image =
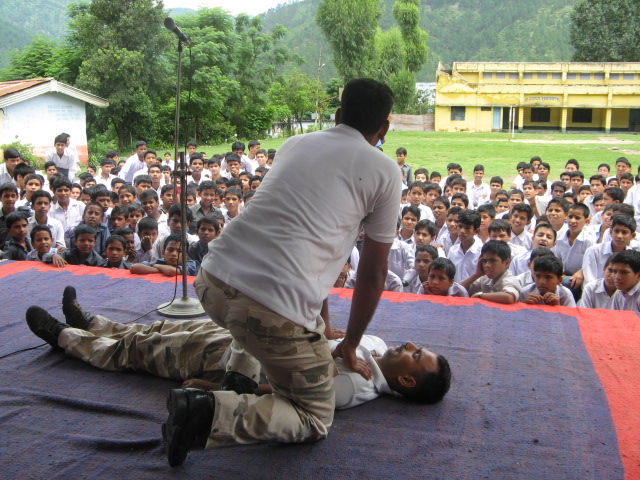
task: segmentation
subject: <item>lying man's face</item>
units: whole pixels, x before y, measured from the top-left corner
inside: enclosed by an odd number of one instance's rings
[[[438,366],[437,355],[425,348],[420,348],[411,342],[407,342],[397,347],[392,347],[387,349],[378,363],[385,377],[389,381],[397,381],[401,377],[413,377],[414,379],[421,378],[424,374],[437,372]]]

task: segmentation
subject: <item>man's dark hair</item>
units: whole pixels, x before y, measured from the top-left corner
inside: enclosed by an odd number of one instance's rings
[[[423,219],[416,223],[415,230],[417,232],[421,229],[426,229],[430,236],[435,238],[436,234],[436,226],[434,222],[428,219]]]
[[[477,230],[480,226],[481,222],[481,218],[477,211],[473,210],[464,210],[459,212],[457,223],[465,225],[471,225]]]
[[[611,231],[617,225],[625,227],[629,229],[632,233],[636,231],[637,226],[637,222],[635,221],[634,217],[623,213],[615,213],[611,218]]]
[[[105,242],[105,249],[109,244],[114,243],[120,243],[125,251],[126,253],[127,248],[127,244],[126,239],[121,236],[116,234],[113,234],[108,237],[107,238]]]
[[[491,221],[487,231],[491,232],[498,232],[505,231],[510,236],[512,232],[510,223],[503,219],[496,219]]]
[[[392,108],[394,97],[393,93],[387,85],[368,78],[353,79],[345,85],[341,99],[340,116],[340,121],[366,135],[374,134],[384,125]]]
[[[401,218],[403,218],[404,217],[406,213],[410,213],[414,215],[417,219],[419,221],[421,216],[421,212],[419,208],[409,205],[408,205],[404,207],[403,208],[401,212]]]
[[[32,229],[30,233],[30,237],[32,244],[34,241],[36,233],[43,231],[44,231],[48,232],[50,237],[53,239],[53,236],[50,228],[46,225],[44,225],[36,224]]]
[[[441,401],[450,388],[451,380],[451,370],[447,360],[443,355],[438,355],[437,358],[438,367],[436,372],[429,372],[422,375],[416,379],[416,385],[410,389],[401,389],[393,388],[398,391],[407,399],[418,403],[427,404],[433,404]]]

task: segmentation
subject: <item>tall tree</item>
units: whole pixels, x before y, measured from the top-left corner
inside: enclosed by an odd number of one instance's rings
[[[316,16],[316,20],[332,50],[336,69],[345,82],[358,77],[369,76],[374,66],[375,53],[374,48],[375,35],[382,12],[380,5],[380,0],[324,0],[319,5]]]
[[[597,62],[640,62],[640,2],[636,0],[579,0],[575,5],[571,17],[573,22],[570,31],[571,43],[575,49],[572,61]]]
[[[291,115],[299,125],[302,134],[303,128],[302,120],[304,115],[314,110],[316,105],[316,100],[320,105],[326,101],[326,95],[319,84],[316,79],[312,79],[307,75],[295,69],[283,75],[279,81],[274,83],[269,91],[269,98],[273,103],[286,106]]]
[[[162,1],[150,0],[94,0],[90,3],[72,4],[70,10],[69,41],[80,50],[83,60],[76,86],[108,99],[111,104],[105,109],[91,109],[91,113],[98,125],[104,129],[111,124],[115,130],[121,149],[133,138],[148,138],[156,112],[155,108],[159,95],[166,94],[168,73],[166,66],[160,61],[168,48],[172,39],[169,33],[161,26],[165,16]]]

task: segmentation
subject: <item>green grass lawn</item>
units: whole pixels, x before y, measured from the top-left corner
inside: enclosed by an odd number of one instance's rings
[[[431,171],[436,170],[446,176],[446,164],[453,162],[461,164],[465,178],[471,179],[473,168],[476,164],[483,164],[485,168],[485,177],[499,175],[508,181],[515,177],[517,162],[527,161],[533,156],[538,156],[551,165],[551,178],[557,179],[562,171],[567,160],[573,158],[578,160],[582,171],[587,177],[597,172],[597,166],[601,163],[610,163],[613,175],[615,160],[623,155],[632,163],[634,175],[640,162],[640,136],[633,134],[606,135],[602,134],[516,133],[513,142],[508,133],[416,132],[389,132],[383,149],[390,157],[395,159],[395,149],[404,146],[408,152],[407,162],[414,168],[424,167]],[[278,148],[283,144],[284,138],[260,140],[262,148]],[[203,147],[207,154],[224,153],[229,150],[230,144]],[[603,140],[607,143],[594,143]],[[554,143],[563,141],[572,143]]]

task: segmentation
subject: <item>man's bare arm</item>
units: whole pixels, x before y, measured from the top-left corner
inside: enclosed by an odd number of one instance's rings
[[[346,366],[350,369],[361,374],[366,379],[371,379],[371,373],[369,367],[357,362],[355,351],[375,311],[387,277],[387,259],[392,243],[381,243],[373,240],[365,235],[363,242],[360,261],[358,267],[358,275],[352,300],[350,316],[345,338],[336,348],[334,356],[338,356],[343,358]]]

